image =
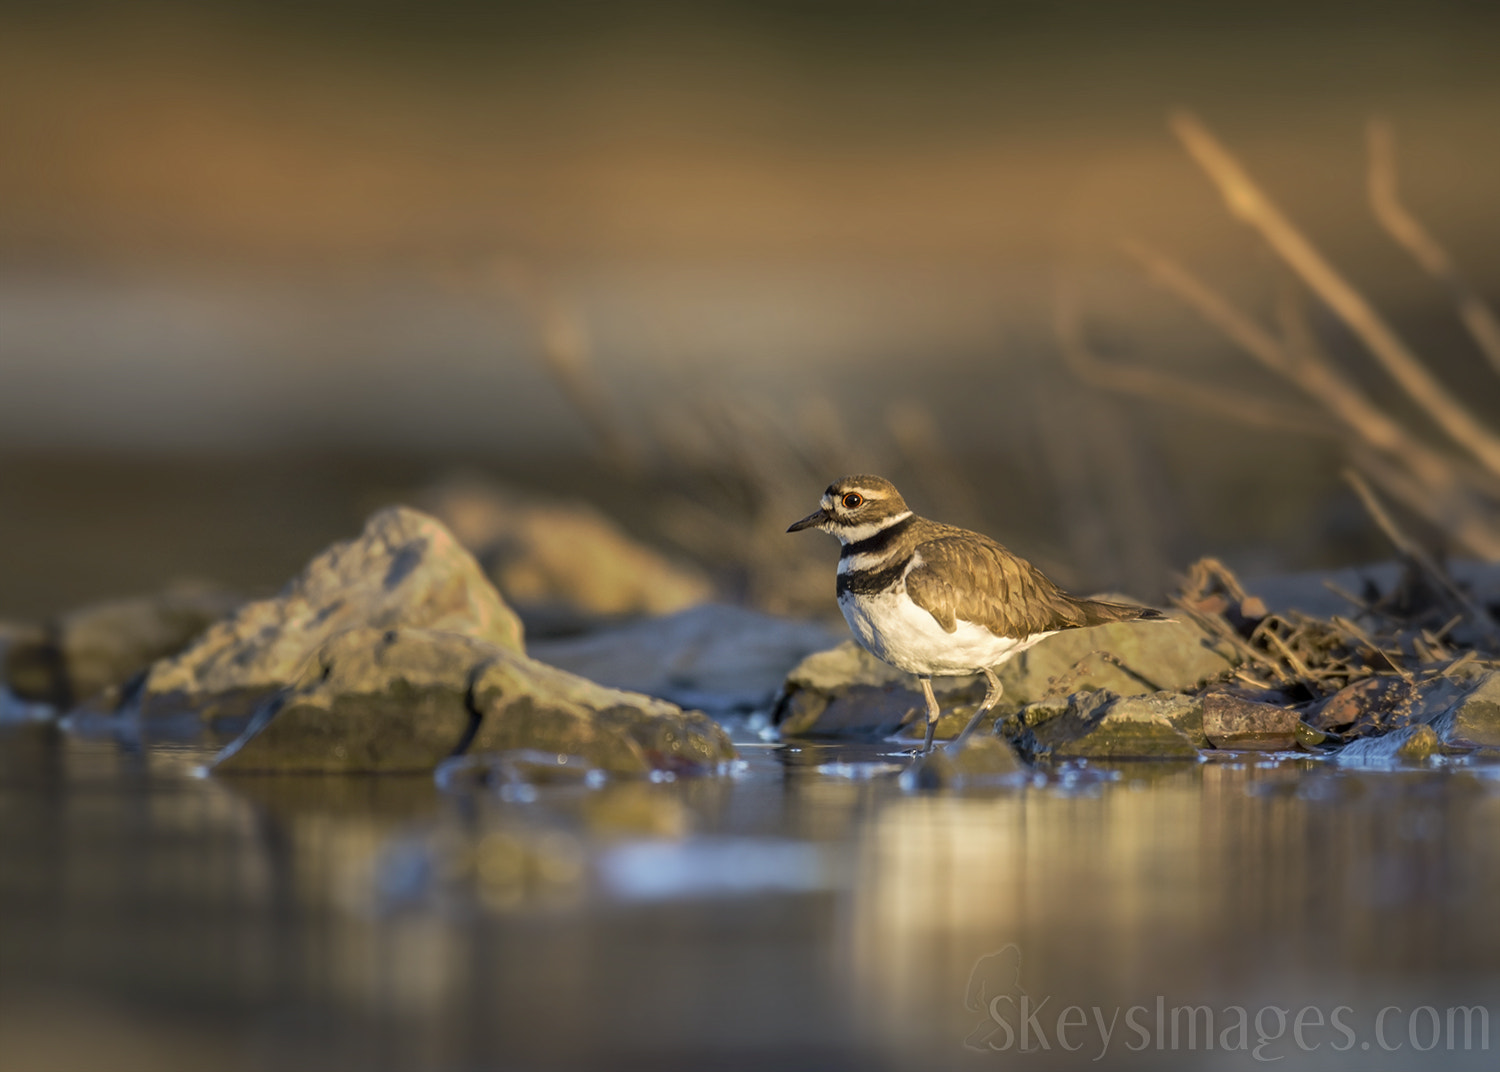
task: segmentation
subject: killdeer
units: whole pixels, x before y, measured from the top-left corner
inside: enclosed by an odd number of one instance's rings
[[[958,739],[964,739],[1001,697],[1002,687],[994,668],[1058,631],[1122,621],[1164,619],[1162,612],[1139,606],[1074,597],[1061,590],[1040,571],[987,536],[916,516],[891,482],[873,475],[843,477],[827,487],[817,511],[789,526],[788,533],[817,528],[835,535],[843,545],[837,570],[838,603],[859,644],[879,658],[918,677],[928,707],[924,751],[931,751],[939,710],[930,678],[984,673],[988,687],[984,700]]]

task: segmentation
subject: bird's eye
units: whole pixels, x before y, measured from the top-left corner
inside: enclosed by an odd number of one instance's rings
[[[844,507],[851,510],[856,509],[862,504],[863,500],[862,496],[855,492],[851,492],[844,495],[841,500]]]

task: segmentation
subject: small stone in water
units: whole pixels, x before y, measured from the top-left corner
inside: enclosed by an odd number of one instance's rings
[[[1204,697],[1204,734],[1215,748],[1282,751],[1294,748],[1298,740],[1297,729],[1300,720],[1297,711],[1273,705],[1253,702],[1223,693],[1210,693]]]

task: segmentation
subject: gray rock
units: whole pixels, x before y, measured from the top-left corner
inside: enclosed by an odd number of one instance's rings
[[[784,736],[887,736],[925,710],[925,702],[913,677],[881,661],[850,640],[830,649],[809,655],[790,671],[775,705],[774,718]],[[946,712],[956,704],[976,703],[984,694],[981,678],[936,678],[933,682],[935,694]],[[953,737],[962,727],[951,714],[939,726],[944,736]]]
[[[1486,748],[1500,748],[1500,671],[1491,670],[1483,675],[1469,690],[1433,721],[1434,727],[1446,744],[1461,749]]]
[[[294,681],[313,654],[329,639],[349,629],[409,627],[456,633],[514,652],[522,651],[522,627],[471,556],[439,521],[405,507],[393,507],[374,513],[357,539],[335,544],[321,553],[277,597],[247,604],[230,617],[211,626],[196,642],[175,657],[156,662],[146,677],[140,700],[143,715],[192,711],[207,719],[250,714],[281,687]]]
[[[765,708],[771,703],[789,670],[810,654],[837,642],[837,636],[822,625],[783,619],[732,606],[708,604],[663,617],[644,620],[581,637],[534,642],[530,654],[542,661],[604,685],[671,700],[684,706],[716,711]]]
[[[1296,710],[1272,704],[1256,702],[1222,692],[1212,692],[1202,698],[1202,719],[1204,735],[1215,748],[1245,750],[1284,751],[1297,747],[1300,716]]]
[[[1054,761],[1073,758],[1123,759],[1195,759],[1199,754],[1194,740],[1177,723],[1191,727],[1201,711],[1190,698],[1163,693],[1145,697],[1121,697],[1107,689],[1071,695],[1065,703],[1050,701],[1030,706],[1021,713],[1022,730],[1016,744],[1022,754],[1032,759]]]
[[[1118,695],[1141,695],[1163,690],[1174,692],[1189,691],[1233,666],[1233,657],[1187,620],[1114,624],[1056,634],[1005,664],[998,673],[1006,690],[996,712],[1001,717],[1047,695],[1065,681],[1070,691],[1108,689]],[[926,710],[916,679],[884,663],[849,641],[832,650],[809,656],[788,675],[774,717],[786,735],[826,736],[889,733],[903,720]],[[933,685],[945,714],[938,727],[938,736],[951,737],[960,731],[984,693],[982,678],[937,678]],[[1106,652],[1125,669],[1101,657]]]
[[[521,615],[531,636],[573,633],[613,618],[669,614],[710,600],[713,586],[697,568],[671,559],[637,541],[592,505],[579,501],[541,501],[477,478],[461,477],[442,482],[424,492],[419,501],[449,526],[460,541],[473,551],[506,600]]]
[[[1163,720],[1185,736],[1198,748],[1207,747],[1209,743],[1204,730],[1204,706],[1201,697],[1162,691],[1146,695],[1122,696],[1113,703],[1109,716],[1114,719],[1141,722],[1152,722]]]
[[[6,678],[18,696],[63,707],[91,699],[108,690],[114,691],[156,661],[179,651],[210,625],[229,614],[244,602],[239,596],[209,587],[181,586],[156,595],[98,603],[67,613],[45,627],[31,630],[8,645],[5,656]]]
[[[587,767],[618,774],[711,769],[735,754],[725,733],[705,716],[659,700],[606,688],[537,662],[517,652],[474,637],[419,629],[354,629],[332,638],[304,665],[295,682],[258,714],[248,729],[216,759],[214,769],[225,772],[430,772],[451,755],[532,750],[565,757],[581,757]]]

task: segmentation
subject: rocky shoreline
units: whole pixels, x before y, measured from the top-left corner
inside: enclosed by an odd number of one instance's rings
[[[534,771],[536,755],[553,757],[559,770],[611,777],[672,777],[721,771],[737,754],[723,723],[754,716],[772,737],[859,741],[888,740],[913,723],[923,704],[915,682],[823,626],[710,602],[711,586],[691,570],[649,599],[637,581],[670,576],[677,566],[649,548],[620,554],[629,537],[581,511],[568,514],[581,569],[562,583],[525,516],[506,520],[502,502],[483,500],[483,511],[451,490],[429,497],[468,536],[463,541],[442,520],[403,506],[374,513],[358,536],[321,551],[276,597],[252,601],[202,586],[84,608],[42,625],[0,625],[5,677],[0,717],[12,721],[65,716],[154,725],[185,721],[232,740],[213,764],[216,772],[432,772],[460,757],[474,771]],[[1269,600],[1247,592],[1227,569],[1207,559],[1193,567],[1166,623],[1125,623],[1056,635],[1001,668],[1005,693],[993,720],[961,745],[921,759],[902,777],[914,788],[986,784],[1075,761],[1194,760],[1217,752],[1298,752],[1350,767],[1379,768],[1500,749],[1500,663],[1480,587],[1489,573],[1471,571],[1463,590],[1423,590],[1414,571],[1379,567],[1362,575],[1359,597],[1307,577],[1268,583]],[[984,693],[981,680],[958,678],[935,681],[944,713],[937,735],[952,739]],[[570,631],[526,644],[527,615]],[[528,593],[519,615],[495,581]],[[1328,596],[1343,599],[1346,613],[1329,612]]]

